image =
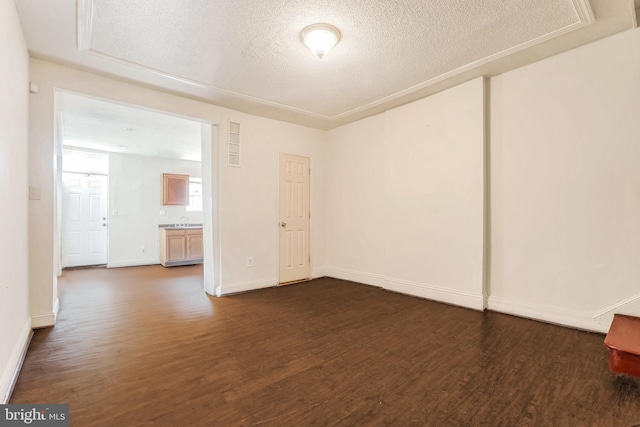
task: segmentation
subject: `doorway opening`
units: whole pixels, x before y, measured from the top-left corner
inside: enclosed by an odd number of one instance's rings
[[[182,224],[189,225],[192,234],[197,226],[202,230],[205,255],[193,262],[204,263],[205,290],[214,295],[218,268],[215,264],[217,211],[211,207],[217,202],[217,129],[214,125],[198,120],[64,91],[56,91],[56,108],[62,165],[58,175],[58,222],[59,272],[63,268],[102,264],[107,267],[129,267],[160,264],[161,228]],[[188,205],[166,205],[162,197],[163,174],[180,174],[188,177],[190,187]]]

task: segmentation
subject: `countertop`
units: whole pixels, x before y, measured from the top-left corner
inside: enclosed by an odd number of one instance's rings
[[[202,224],[190,224],[187,226],[180,225],[176,225],[175,223],[171,224],[159,224],[158,227],[170,230],[185,230],[198,229],[202,229]]]

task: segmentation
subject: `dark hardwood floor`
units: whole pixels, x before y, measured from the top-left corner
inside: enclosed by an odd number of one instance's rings
[[[171,268],[147,267],[66,271],[60,281],[61,309],[57,326],[36,332],[10,403],[70,403],[71,426],[358,426],[362,425],[503,426],[631,426],[640,423],[640,387],[638,381],[609,374],[603,336],[490,312],[480,313],[334,279],[325,279],[220,298],[207,297],[202,290],[201,266]]]

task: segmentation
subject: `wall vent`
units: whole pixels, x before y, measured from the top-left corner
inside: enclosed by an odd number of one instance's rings
[[[231,121],[229,121],[228,149],[228,166],[240,167],[240,123]]]

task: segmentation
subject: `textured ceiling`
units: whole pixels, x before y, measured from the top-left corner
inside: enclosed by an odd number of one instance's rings
[[[326,0],[266,1],[192,0],[187,3],[173,0],[79,0],[77,4],[70,0],[16,0],[31,55],[127,79],[243,111],[322,128],[330,128],[427,95],[480,75],[493,75],[634,26],[633,0],[420,0],[343,0],[339,2]],[[343,40],[321,61],[302,44],[299,33],[305,26],[325,21],[339,28]]]
[[[151,111],[102,101],[65,92],[58,92],[56,96],[56,106],[59,112],[62,130],[63,146],[118,153],[201,161],[201,123]]]
[[[231,3],[227,1],[192,0],[188,8],[173,0],[95,0],[90,41],[91,49],[116,57],[243,95],[248,95],[327,117],[333,117],[386,97],[472,62],[580,23],[580,19],[571,0],[486,0],[479,2],[464,0],[435,1],[389,0],[342,0],[338,2],[314,1],[248,1]],[[303,45],[300,39],[301,29],[316,22],[328,22],[340,29],[343,40],[321,61]]]

